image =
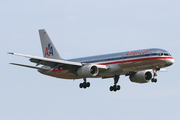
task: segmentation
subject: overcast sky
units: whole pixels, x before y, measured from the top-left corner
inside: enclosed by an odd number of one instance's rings
[[[180,0],[87,0],[28,0],[0,0],[0,37],[1,41],[0,54],[1,58],[0,91],[0,119],[3,120],[91,120],[108,120],[112,119],[135,120],[179,120],[180,114],[180,91],[179,64],[180,58],[179,54],[180,46]],[[76,81],[55,78],[43,75],[32,69],[9,65],[13,62],[31,65],[35,65],[25,58],[9,55],[6,52],[14,52],[37,56],[42,56],[40,41],[38,31],[40,29],[45,29],[59,52],[62,58],[66,59],[103,54],[119,52],[130,50],[149,48],[161,48],[170,52],[176,61],[171,67],[167,68],[169,72],[158,72],[158,83],[139,84],[130,82],[129,77],[121,76],[119,83],[121,86],[121,90],[117,92],[110,92],[109,88],[113,83],[113,79],[86,79],[91,83],[91,87],[87,89],[80,89],[79,84],[84,80],[74,80]]]

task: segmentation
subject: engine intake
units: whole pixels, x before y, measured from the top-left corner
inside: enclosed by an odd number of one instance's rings
[[[87,65],[83,66],[77,70],[77,73],[78,75],[86,78],[87,77],[93,77],[98,75],[99,71],[98,67],[94,65]]]
[[[131,82],[141,83],[145,83],[149,82],[152,78],[152,73],[149,71],[140,71],[136,73],[131,75],[130,75],[129,79],[130,77]]]

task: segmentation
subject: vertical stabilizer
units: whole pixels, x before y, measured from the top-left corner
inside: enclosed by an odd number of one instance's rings
[[[40,32],[39,33],[42,47],[43,55],[43,57],[57,59],[62,59],[56,49],[54,45],[50,39],[46,31],[44,30],[46,29],[42,29],[38,31]]]

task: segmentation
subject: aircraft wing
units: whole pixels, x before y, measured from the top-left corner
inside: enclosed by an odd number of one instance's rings
[[[34,63],[36,63],[36,66],[41,65],[39,64],[52,67],[52,69],[63,68],[63,69],[72,70],[76,70],[84,65],[84,64],[79,62],[75,62],[63,60],[48,58],[34,56],[22,54],[16,53],[9,53],[7,54],[17,55],[15,56],[20,56],[28,58],[30,58],[29,60]],[[98,68],[103,69],[108,69],[106,65],[97,65]],[[23,65],[18,65],[21,66]],[[15,63],[14,65],[16,65]]]
[[[15,56],[20,56],[28,58],[30,58],[29,60],[32,62],[37,64],[36,66],[40,65],[40,64],[42,65],[49,66],[55,69],[57,68],[61,68],[60,67],[67,69],[65,68],[69,68],[73,66],[78,68],[84,65],[81,64],[83,63],[77,62],[75,62],[63,60],[48,58],[34,56],[21,54],[15,53],[9,53],[7,54],[17,55]]]

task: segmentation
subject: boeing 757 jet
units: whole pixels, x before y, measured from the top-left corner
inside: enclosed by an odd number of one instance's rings
[[[130,81],[138,83],[146,83],[150,81],[157,82],[157,72],[163,68],[170,66],[174,63],[174,60],[170,53],[165,50],[157,48],[146,49],[140,50],[131,51],[108,54],[96,56],[87,57],[72,59],[68,59],[68,60],[61,58],[54,45],[50,39],[47,33],[43,28],[39,32],[42,48],[43,53],[43,57],[39,57],[15,53],[8,53],[14,55],[29,58],[30,62],[36,63],[36,66],[24,65],[23,64],[11,63],[9,64],[16,65],[31,68],[37,69],[42,74],[54,77],[65,79],[69,79],[73,80],[78,79],[82,79],[85,81],[79,84],[79,87],[84,89],[90,87],[90,82],[87,82],[87,78],[103,78],[101,79],[110,78],[114,78],[114,84],[109,87],[110,91],[115,91],[120,90],[120,85],[117,84],[121,75],[129,76]]]

